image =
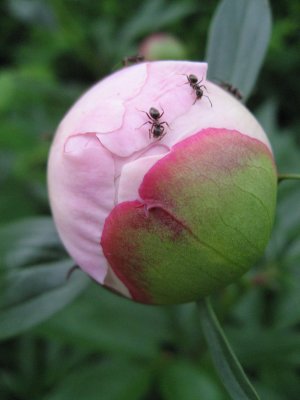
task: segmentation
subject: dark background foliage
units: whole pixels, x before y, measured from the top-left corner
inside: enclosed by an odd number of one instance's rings
[[[51,221],[46,188],[46,167],[48,150],[56,127],[65,112],[79,95],[93,83],[120,66],[123,57],[137,53],[140,44],[150,33],[163,32],[174,35],[189,60],[204,60],[209,26],[218,1],[211,2],[158,0],[144,2],[108,0],[90,2],[83,0],[3,0],[0,4],[0,115],[1,121],[0,146],[0,312],[0,398],[4,400],[34,400],[87,399],[120,400],[193,399],[220,400],[228,398],[215,373],[202,337],[197,310],[193,304],[176,307],[155,308],[137,305],[111,294],[93,284],[78,271],[66,285],[65,276],[72,264],[62,248]],[[239,282],[214,297],[214,304],[231,342],[247,372],[263,399],[282,400],[298,400],[300,391],[300,183],[284,182],[280,185],[278,210],[273,236],[263,259]],[[249,108],[254,111],[270,137],[280,172],[300,172],[300,121],[299,117],[300,95],[300,61],[299,40],[300,2],[279,0],[272,2],[273,26],[271,41],[263,67],[248,103]]]

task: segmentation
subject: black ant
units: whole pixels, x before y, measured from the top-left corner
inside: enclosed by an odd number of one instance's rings
[[[129,66],[131,64],[136,64],[145,61],[145,57],[142,55],[138,54],[138,55],[124,57],[122,61],[123,66]]]
[[[219,84],[219,86],[234,96],[236,99],[241,100],[243,99],[243,95],[241,93],[238,88],[235,87],[231,84],[227,82],[221,81]]]
[[[161,114],[156,108],[152,107],[151,107],[148,114],[146,111],[139,110],[145,113],[149,119],[149,121],[145,122],[142,126],[146,124],[151,124],[151,126],[149,130],[149,139],[152,136],[157,139],[160,140],[166,135],[164,124],[168,126],[169,128],[169,124],[166,122],[160,122],[159,119],[163,116],[164,112],[163,110]]]
[[[197,76],[193,74],[189,74],[191,75],[183,75],[187,77],[188,82],[187,82],[190,86],[195,92],[196,96],[195,100],[193,104],[195,104],[197,100],[200,100],[203,96],[207,98],[209,101],[212,108],[212,104],[210,98],[206,95],[204,93],[202,88],[205,88],[206,91],[207,89],[205,85],[201,85],[202,80],[203,82],[203,77],[199,82]]]

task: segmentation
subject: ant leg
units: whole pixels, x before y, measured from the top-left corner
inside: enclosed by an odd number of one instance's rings
[[[149,131],[149,138],[150,140],[153,135],[153,124],[152,126],[149,130],[148,133]]]
[[[159,115],[158,119],[160,119],[164,114],[164,110],[160,103],[159,102],[159,106],[162,111],[163,112]]]
[[[211,106],[212,108],[212,103],[210,99],[207,95],[202,95],[205,97],[209,100]]]
[[[164,132],[158,139],[159,140],[161,140],[167,133],[168,132]]]
[[[149,130],[149,139],[154,138],[155,138],[153,131],[154,129],[154,123],[151,128]],[[161,131],[164,132],[164,129]]]
[[[204,77],[203,75],[201,79],[201,80],[196,83],[199,84],[203,81]]]
[[[176,87],[181,87],[187,84],[189,84],[189,82],[186,82],[180,85],[176,85]]]
[[[148,112],[142,110],[136,109],[137,110],[140,112],[142,112],[146,114],[149,119],[153,120],[153,119],[149,114]]]
[[[178,74],[176,75],[185,76],[188,80],[188,75],[186,74]],[[186,82],[186,84],[188,83],[190,82]]]
[[[159,140],[160,140],[165,136],[167,132],[164,132],[165,130],[163,126],[161,126],[162,129],[161,134],[158,139]],[[161,123],[160,125],[162,125]]]
[[[152,124],[152,122],[150,121],[148,121],[144,123],[140,126],[134,129],[139,129],[143,126],[147,124]]]
[[[165,121],[163,122],[161,122],[160,125],[166,124],[168,127],[169,128],[171,129],[169,124]]]
[[[191,84],[190,83],[188,79],[188,75],[184,74],[177,74],[175,75],[185,76],[186,77],[188,81],[181,85],[177,85],[177,87],[180,87],[187,84]]]

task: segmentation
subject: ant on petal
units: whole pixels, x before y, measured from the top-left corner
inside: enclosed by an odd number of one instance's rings
[[[136,54],[138,55],[124,57],[122,61],[123,66],[128,66],[132,64],[136,64],[145,61],[145,57],[143,55],[139,54]]]
[[[223,89],[225,90],[229,93],[233,95],[237,100],[241,100],[243,99],[243,95],[241,93],[238,88],[234,87],[233,85],[229,83],[224,81],[220,81],[219,86]]]
[[[150,124],[151,126],[149,129],[149,138],[153,137],[159,140],[161,140],[166,134],[166,133],[164,125],[166,125],[169,127],[168,123],[164,121],[163,122],[159,121],[162,116],[163,116],[164,112],[163,110],[161,114],[156,108],[152,107],[149,110],[149,112],[144,112],[146,111],[138,110],[145,113],[149,119],[149,121],[145,122],[142,126],[147,125],[145,124]]]
[[[210,104],[212,108],[212,103],[210,99],[207,95],[204,94],[203,87],[206,91],[207,90],[206,86],[200,83],[203,81],[203,78],[199,81],[197,76],[193,74],[185,75],[184,73],[184,76],[186,76],[187,80],[186,84],[189,84],[191,88],[195,91],[196,96],[195,100],[193,104],[195,104],[198,99],[199,101],[202,97],[206,97],[210,103]]]

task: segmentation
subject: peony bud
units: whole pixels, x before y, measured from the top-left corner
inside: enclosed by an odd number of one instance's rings
[[[184,46],[177,38],[172,35],[164,33],[156,33],[149,36],[143,40],[139,47],[139,53],[143,55],[147,60],[161,60],[170,59],[177,60],[182,59],[186,57],[186,51]]]
[[[273,222],[276,199],[277,175],[269,142],[260,125],[242,104],[222,89],[206,80],[206,63],[162,61],[140,64],[120,70],[97,84],[81,97],[64,118],[57,131],[51,150],[49,161],[48,178],[51,207],[58,231],[65,246],[77,264],[96,281],[136,301],[153,304],[170,304],[196,300],[232,282],[245,273],[262,254],[270,236]],[[196,88],[190,85],[187,78],[191,74],[198,77],[204,95],[200,98],[196,97]],[[149,113],[152,106],[163,115],[151,119]]]

